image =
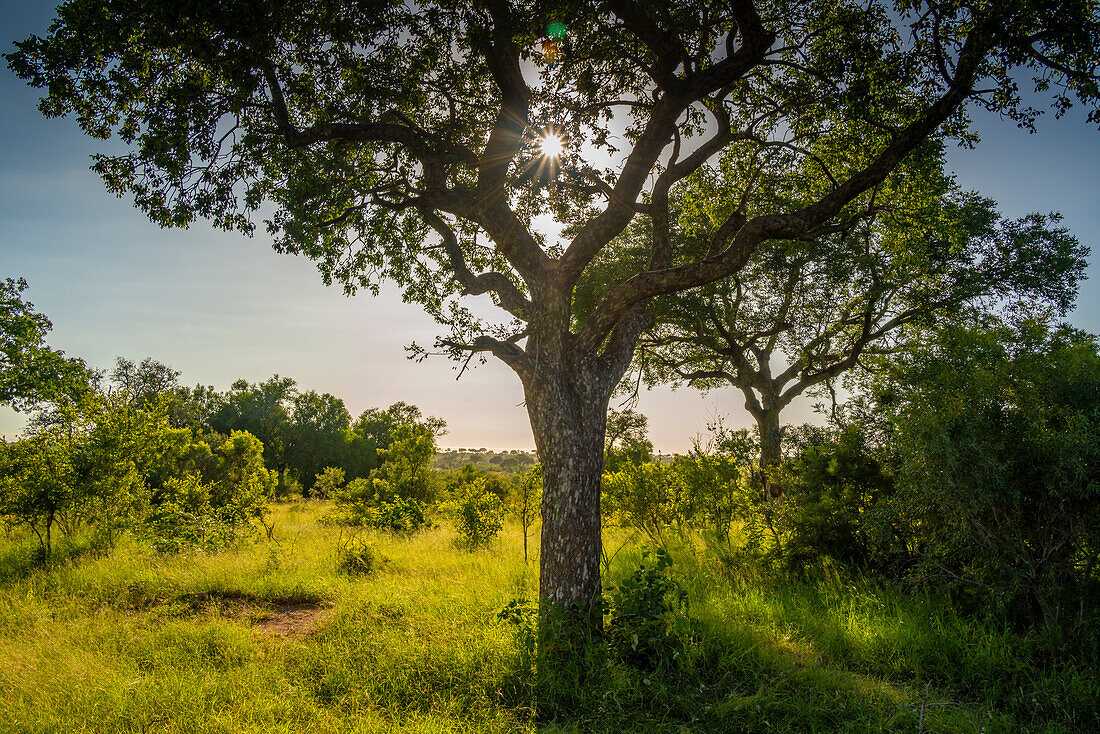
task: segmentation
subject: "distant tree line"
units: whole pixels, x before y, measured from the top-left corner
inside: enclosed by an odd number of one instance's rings
[[[328,467],[341,468],[348,480],[366,477],[382,463],[379,452],[387,449],[394,439],[397,426],[417,424],[437,437],[444,432],[445,424],[441,419],[422,416],[417,406],[399,402],[386,409],[371,408],[353,420],[342,399],[330,394],[299,390],[295,380],[277,375],[257,384],[238,379],[224,394],[202,384],[189,388],[179,384],[179,372],[153,359],[145,359],[139,365],[120,357],[112,376],[115,383],[143,401],[165,400],[170,423],[175,427],[188,428],[197,433],[212,432],[227,435],[234,431],[247,431],[264,443],[264,466],[280,475],[279,493],[300,492],[309,497],[317,478]]]

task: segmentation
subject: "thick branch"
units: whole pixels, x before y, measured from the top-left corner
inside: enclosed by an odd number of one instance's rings
[[[438,344],[448,347],[473,353],[482,352],[490,352],[510,367],[523,379],[533,373],[534,365],[527,353],[518,345],[507,341],[502,341],[486,335],[481,335],[474,338],[473,342],[468,344],[445,339],[439,340]]]
[[[465,295],[479,295],[490,291],[497,296],[502,307],[521,320],[526,320],[529,316],[530,303],[510,279],[502,273],[494,272],[475,274],[469,269],[456,235],[443,219],[429,209],[419,209],[420,214],[424,221],[438,233],[451,264],[455,278],[462,286]]]
[[[654,324],[654,319],[641,303],[625,314],[621,321],[612,332],[600,355],[604,379],[617,383],[630,364],[640,335]]]
[[[663,89],[670,90],[678,84],[673,72],[687,55],[681,40],[671,32],[664,30],[648,16],[645,10],[630,0],[607,0],[608,5],[616,16],[623,22],[624,26],[646,46],[657,60],[657,65],[651,70],[654,81]]]
[[[972,89],[976,72],[985,50],[986,34],[979,30],[969,36],[956,69],[957,74],[953,85],[915,121],[905,128],[870,164],[816,203],[790,214],[758,216],[743,226],[726,249],[717,255],[678,267],[641,273],[618,285],[595,310],[578,336],[578,346],[592,348],[600,343],[621,315],[635,304],[663,294],[679,291],[713,282],[739,270],[760,244],[767,239],[794,239],[803,237],[822,225],[863,192],[885,180],[903,158],[923,141],[961,106]]]
[[[742,2],[735,11],[739,25],[744,22],[743,34],[747,40],[736,53],[714,66],[690,76],[672,92],[667,93],[654,105],[652,115],[627,159],[606,209],[585,225],[570,244],[560,263],[559,273],[565,284],[573,285],[593,257],[628,225],[634,214],[633,203],[661,153],[673,138],[678,117],[694,103],[746,74],[760,62],[775,37],[763,29],[750,2]],[[701,165],[705,158],[697,164],[693,160],[687,165]],[[609,329],[616,318],[604,326]]]
[[[530,92],[522,76],[519,61],[520,52],[513,40],[513,25],[507,2],[495,0],[487,4],[492,20],[491,41],[485,53],[486,62],[501,96],[501,106],[482,155],[477,184],[480,207],[489,208],[505,200],[505,184],[509,165],[521,148],[523,133],[528,124],[529,98]]]
[[[380,122],[370,123],[318,123],[299,131],[291,121],[286,101],[275,70],[269,63],[262,62],[261,69],[271,95],[272,111],[279,133],[289,147],[305,147],[315,143],[328,141],[392,143],[401,145],[415,158],[429,164],[463,163],[473,166],[478,165],[478,158],[470,150],[441,140],[438,148],[433,146],[422,132],[407,125]]]

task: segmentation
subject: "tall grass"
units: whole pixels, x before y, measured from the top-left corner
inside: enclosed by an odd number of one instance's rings
[[[55,564],[40,566],[30,540],[15,534],[0,543],[0,730],[15,732],[581,732],[786,731],[1067,732],[1100,730],[1100,674],[1050,656],[1041,642],[988,622],[961,617],[940,600],[904,595],[866,579],[833,576],[809,582],[776,577],[736,554],[720,554],[687,544],[672,549],[676,579],[689,592],[686,627],[672,660],[653,669],[635,668],[606,655],[592,685],[576,694],[583,708],[554,722],[539,722],[528,636],[496,615],[509,601],[537,596],[537,558],[524,565],[520,532],[510,527],[490,549],[456,550],[452,528],[443,527],[407,538],[364,532],[381,563],[360,577],[339,572],[336,555],[347,540],[336,528],[317,523],[325,504],[303,503],[275,507],[274,541],[257,541],[221,553],[159,556],[138,540],[126,539],[108,556],[74,540],[63,542]],[[616,582],[636,569],[642,549],[629,542],[609,563],[608,582]],[[289,608],[309,610],[301,626],[283,625],[273,634],[265,624]],[[616,549],[627,537],[612,530],[606,546]]]

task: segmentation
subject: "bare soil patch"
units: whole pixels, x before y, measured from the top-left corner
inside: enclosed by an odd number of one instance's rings
[[[184,599],[196,615],[211,615],[245,621],[265,634],[277,636],[295,636],[307,634],[318,626],[331,612],[318,601],[259,599],[245,595],[208,592],[190,595]]]

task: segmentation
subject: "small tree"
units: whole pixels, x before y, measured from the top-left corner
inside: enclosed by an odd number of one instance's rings
[[[336,467],[326,467],[317,477],[312,490],[311,494],[316,497],[323,499],[329,499],[335,496],[339,489],[344,483],[345,477],[345,473],[343,469]]]
[[[618,471],[604,475],[603,481],[604,491],[603,501],[607,515],[617,520],[621,525],[641,531],[655,543],[662,547],[666,544],[665,531],[680,518],[674,503],[675,489],[669,469],[653,461],[638,464],[628,463]]]
[[[613,472],[630,463],[644,463],[653,459],[653,445],[648,436],[648,418],[644,415],[628,408],[623,411],[612,410],[608,412],[604,457],[604,472]]]
[[[52,553],[52,530],[60,515],[72,508],[79,499],[76,472],[72,462],[72,454],[54,432],[44,431],[17,442],[0,444],[0,511],[8,522],[27,525],[38,538],[43,556],[48,559]]]
[[[49,348],[45,343],[45,337],[52,327],[50,319],[34,310],[33,304],[24,301],[22,295],[28,285],[24,279],[7,278],[0,282],[0,405],[8,405],[17,409],[28,409],[45,402],[52,402],[62,399],[77,399],[87,391],[92,375],[82,360],[65,357],[63,352]]]
[[[377,502],[390,501],[398,497],[426,502],[433,500],[435,492],[435,477],[430,467],[431,460],[435,453],[435,436],[429,428],[416,424],[400,424],[393,429],[390,447],[378,451],[383,463],[379,468],[371,472],[370,477]]]
[[[735,455],[717,445],[706,446],[696,440],[690,453],[686,456],[676,458],[670,467],[681,489],[684,503],[690,506],[690,515],[694,524],[700,527],[713,539],[723,544],[728,544],[732,524],[739,515],[744,494],[745,474],[743,462]]]
[[[462,545],[471,550],[484,546],[498,536],[503,526],[504,506],[499,496],[476,485],[471,487],[457,499],[455,514],[456,529],[460,536]]]
[[[243,525],[262,518],[267,511],[269,499],[273,497],[277,479],[276,472],[266,469],[263,458],[264,447],[258,438],[245,431],[233,431],[229,438],[214,451],[218,464],[216,481],[212,485],[211,503],[225,521],[237,525]]]
[[[513,504],[513,509],[520,524],[523,537],[524,563],[528,563],[528,542],[529,530],[541,513],[542,485],[541,469],[537,464],[534,468],[522,474],[516,479],[512,496]]]

